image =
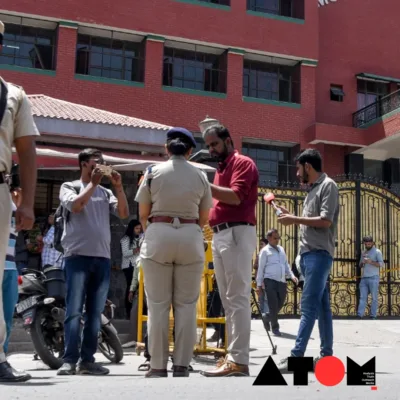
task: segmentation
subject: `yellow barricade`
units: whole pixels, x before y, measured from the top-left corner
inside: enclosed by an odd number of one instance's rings
[[[206,242],[208,245],[205,254],[205,262],[204,269],[201,281],[200,292],[199,298],[197,304],[197,325],[198,339],[194,349],[194,355],[207,354],[216,354],[225,355],[227,351],[227,334],[225,329],[225,347],[221,348],[209,346],[207,342],[207,325],[212,324],[226,324],[226,317],[211,318],[207,316],[207,294],[213,290],[213,280],[214,270],[208,268],[209,264],[212,260],[211,242]],[[143,303],[145,298],[144,287],[144,277],[143,270],[140,266],[139,282],[138,305],[138,321],[137,344],[136,352],[139,355],[144,346],[143,341],[143,323],[148,320],[147,315],[143,315]],[[173,353],[174,343],[173,334],[174,320],[173,311],[171,306],[170,315],[169,336],[170,352]]]

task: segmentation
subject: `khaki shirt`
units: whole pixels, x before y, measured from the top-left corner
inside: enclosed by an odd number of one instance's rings
[[[199,210],[204,210],[212,208],[212,201],[211,188],[205,173],[191,164],[183,157],[173,156],[167,161],[152,167],[151,177],[147,170],[138,191],[135,200],[140,203],[152,204],[150,217],[160,216],[164,216],[187,219],[199,219]],[[151,180],[150,189],[148,183],[150,178]]]
[[[7,103],[6,109],[0,126],[0,172],[8,173],[11,169],[12,157],[12,148],[16,139],[26,136],[38,136],[40,135],[33,119],[30,102],[24,90],[20,87],[2,80],[7,87],[8,90]]]
[[[333,258],[335,251],[335,244],[336,234],[339,212],[339,192],[336,183],[323,172],[319,178],[312,186],[305,200],[303,208],[303,217],[321,217],[332,222],[330,228],[318,228],[302,225],[300,225],[300,254],[312,251],[321,250],[326,250]]]

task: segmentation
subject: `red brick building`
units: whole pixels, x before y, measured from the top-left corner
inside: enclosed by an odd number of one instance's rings
[[[370,174],[394,185],[400,183],[399,150],[400,138],[399,107],[400,67],[398,63],[400,48],[395,34],[400,7],[398,0],[349,0],[118,0],[100,3],[91,0],[38,2],[16,0],[0,7],[0,18],[6,25],[5,47],[0,58],[0,73],[5,79],[23,86],[29,94],[39,94],[168,125],[180,125],[199,133],[198,123],[208,115],[224,123],[233,133],[236,146],[256,160],[263,180],[294,180],[292,160],[299,147],[316,146],[324,155],[326,171],[332,175],[348,172]]]

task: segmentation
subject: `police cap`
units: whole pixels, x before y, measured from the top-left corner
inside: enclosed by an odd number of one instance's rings
[[[167,133],[167,139],[173,139],[179,137],[184,137],[188,139],[195,148],[197,144],[194,138],[192,133],[188,130],[184,128],[178,127],[174,127],[176,128],[171,128]]]

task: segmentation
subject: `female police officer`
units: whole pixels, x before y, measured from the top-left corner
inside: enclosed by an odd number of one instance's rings
[[[139,204],[140,221],[145,233],[140,255],[144,274],[144,284],[148,304],[149,320],[148,324],[149,350],[151,357],[151,368],[145,377],[167,377],[167,366],[169,351],[168,335],[169,331],[169,314],[172,305],[174,311],[175,327],[174,363],[173,376],[188,376],[188,369],[196,340],[196,308],[205,258],[203,242],[202,227],[207,223],[209,210],[212,206],[211,190],[206,175],[187,161],[196,143],[191,133],[183,128],[173,128],[167,132],[166,150],[169,157],[168,161],[149,168],[146,172],[135,199]]]

